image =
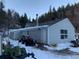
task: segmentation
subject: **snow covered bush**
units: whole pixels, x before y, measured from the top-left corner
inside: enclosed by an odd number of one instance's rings
[[[3,56],[4,55],[10,56],[14,58],[24,59],[25,58],[27,54],[25,48],[21,48],[17,46],[15,47],[8,46],[4,48]]]
[[[52,44],[53,47],[57,47],[57,44],[55,43]]]
[[[3,55],[10,55],[8,56],[12,55],[12,50],[11,46],[7,46],[9,45],[5,46],[4,45],[3,50],[4,50]]]
[[[79,40],[77,39],[70,42],[73,44],[72,47],[79,47]]]
[[[44,47],[44,43],[41,42],[43,41],[35,41],[36,45],[36,47],[40,48],[43,47]]]
[[[29,36],[25,36],[23,35],[19,41],[20,43],[21,41],[23,45],[24,44],[27,46],[34,46],[35,44],[35,43],[31,37]]]

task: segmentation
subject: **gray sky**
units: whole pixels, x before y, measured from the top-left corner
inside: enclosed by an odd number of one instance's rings
[[[38,12],[39,16],[44,13],[48,11],[51,4],[52,8],[54,7],[57,8],[62,5],[67,5],[68,3],[72,4],[77,3],[79,2],[79,0],[4,0],[6,10],[7,8],[12,9],[19,13],[21,16],[23,13],[27,13],[28,17],[35,18],[35,17]]]

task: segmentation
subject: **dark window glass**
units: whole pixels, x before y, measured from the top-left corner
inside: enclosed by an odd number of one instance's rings
[[[61,30],[61,34],[65,33],[63,32],[65,31]]]
[[[67,30],[64,30],[64,34],[67,34]]]
[[[61,30],[61,34],[67,34],[67,30]]]
[[[61,39],[64,39],[64,35],[61,35]]]
[[[67,39],[68,36],[66,35],[61,35],[61,39]]]

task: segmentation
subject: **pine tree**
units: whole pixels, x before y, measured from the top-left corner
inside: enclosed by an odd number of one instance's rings
[[[27,22],[28,22],[28,19],[26,14],[23,15],[25,16],[22,15],[19,20],[19,22],[22,28],[24,28],[25,27]]]
[[[1,0],[0,2],[0,11],[3,10],[4,6],[3,2]]]

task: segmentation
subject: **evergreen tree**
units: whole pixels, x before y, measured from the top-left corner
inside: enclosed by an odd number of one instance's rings
[[[3,2],[0,2],[0,27],[2,28],[3,27],[7,27],[7,14],[4,10],[4,6]]]
[[[69,5],[71,4],[67,4],[66,9],[67,10],[69,10],[71,6]]]
[[[58,17],[57,12],[54,6],[53,11],[53,15],[54,15],[53,19],[57,19]]]
[[[0,2],[0,11],[3,10],[4,6],[3,2],[1,0]]]
[[[25,16],[22,15],[19,20],[19,22],[22,28],[24,28],[25,27],[27,22],[28,22],[28,19],[26,14],[23,15]]]

